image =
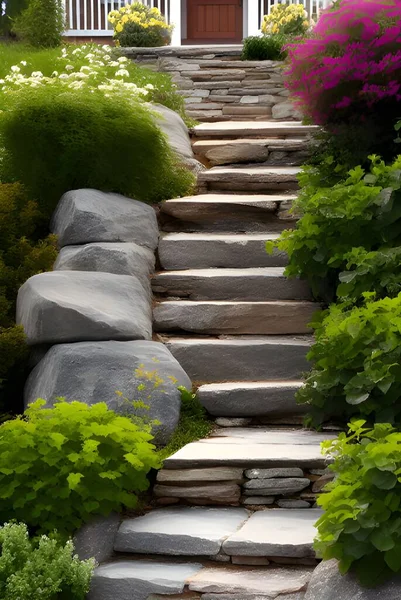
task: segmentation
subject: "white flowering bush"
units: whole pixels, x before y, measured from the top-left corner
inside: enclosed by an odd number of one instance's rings
[[[88,592],[95,564],[93,558],[82,562],[74,553],[73,543],[69,541],[64,545],[59,542],[44,535],[36,539],[30,539],[26,525],[22,523],[7,523],[0,528],[0,599],[5,600],[53,600],[64,598],[71,600],[84,600]]]

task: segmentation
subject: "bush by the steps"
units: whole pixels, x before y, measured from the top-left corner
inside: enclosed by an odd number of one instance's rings
[[[62,38],[65,28],[65,18],[62,0],[29,0],[27,7],[16,17],[13,23],[12,30],[20,39],[34,47],[50,48],[59,46],[62,42]]]
[[[325,453],[335,459],[331,467],[335,474],[335,480],[326,486],[326,492],[319,496],[318,503],[326,511],[317,523],[318,534],[315,546],[319,556],[328,559],[335,558],[339,560],[340,572],[345,573],[350,569],[354,570],[363,585],[375,585],[401,572],[401,433],[387,424],[378,424],[372,429],[367,428],[364,420],[357,420],[350,425],[349,434],[341,433],[336,441],[323,443]]]
[[[258,61],[269,60],[285,60],[287,53],[284,47],[288,42],[289,40],[288,36],[281,34],[268,34],[270,35],[254,36],[250,36],[244,39],[242,55],[241,56],[242,60]]]

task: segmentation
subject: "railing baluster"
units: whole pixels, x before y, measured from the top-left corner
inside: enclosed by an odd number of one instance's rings
[[[76,15],[75,13],[76,23],[76,29],[79,30],[81,29],[80,9],[80,0],[76,0],[75,5]]]

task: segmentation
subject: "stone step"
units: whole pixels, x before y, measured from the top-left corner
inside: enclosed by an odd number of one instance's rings
[[[201,301],[171,300],[157,303],[153,310],[154,324],[154,330],[158,332],[179,331],[207,334],[241,334],[272,335],[303,334],[310,333],[309,323],[318,307],[317,303],[302,301],[270,301],[266,302],[226,301]]]
[[[286,214],[296,197],[295,193],[269,194],[249,194],[211,193],[169,200],[161,203],[161,210],[164,230],[171,228],[175,231],[182,229],[189,231],[202,230],[200,231],[245,233],[256,232],[273,233],[289,226],[288,218]]]
[[[198,187],[203,190],[247,191],[249,190],[265,192],[278,190],[285,191],[298,189],[298,174],[301,172],[299,167],[256,166],[248,166],[215,167],[198,173]]]
[[[190,269],[183,271],[167,271],[157,273],[152,280],[152,288],[154,293],[164,295],[168,297],[180,297],[192,300],[243,300],[254,301],[277,300],[311,300],[312,296],[307,282],[299,279],[286,279],[283,267],[258,267],[260,268],[234,269],[225,268],[219,269]]]
[[[204,158],[213,166],[241,163],[263,162],[269,164],[284,164],[288,165],[301,164],[305,161],[309,154],[307,142],[303,139],[293,138],[280,139],[276,138],[253,139],[216,140],[201,140],[193,142],[193,149],[196,156]]]
[[[164,461],[164,469],[183,469],[229,467],[241,467],[248,470],[253,469],[289,468],[294,467],[304,469],[323,469],[327,467],[328,461],[322,454],[320,445],[324,440],[333,439],[335,435],[322,434],[302,429],[285,430],[263,427],[243,428],[235,427],[233,428],[220,428],[208,438],[188,444]]]
[[[192,130],[192,135],[196,138],[206,139],[211,138],[217,138],[221,139],[230,138],[256,138],[271,137],[306,136],[319,130],[318,126],[304,126],[301,122],[293,121],[282,122],[266,121],[257,122],[244,120],[240,122],[204,123],[195,126]]]
[[[159,243],[159,258],[162,268],[166,270],[184,270],[190,268],[227,268],[276,267],[284,267],[288,261],[286,254],[277,250],[272,256],[266,253],[265,246],[266,240],[273,241],[280,236],[274,233],[262,234],[224,234],[202,233],[170,233],[162,236]]]
[[[202,600],[264,600],[303,600],[305,590],[312,574],[312,568],[304,567],[284,567],[270,566],[263,568],[240,566],[229,566],[218,564],[212,567],[208,564],[204,565],[200,562],[181,562],[164,559],[140,559],[134,558],[130,560],[119,560],[97,567],[94,573],[88,600],[161,600],[169,598],[173,600],[196,600],[202,598]]]
[[[161,338],[194,383],[217,383],[238,381],[283,380],[298,381],[303,373],[311,367],[305,357],[313,340],[309,335],[304,337],[266,336],[246,336],[242,337],[229,337],[225,339],[207,338],[189,338],[172,337]]]
[[[242,508],[221,508],[179,507],[156,509],[142,516],[123,521],[118,531],[115,542],[115,550],[123,553],[171,555],[175,556],[216,557],[221,553],[230,556],[305,558],[314,558],[313,541],[316,533],[314,524],[321,514],[319,509],[299,510],[273,509],[261,510],[250,515],[248,511]]]
[[[236,382],[206,384],[199,387],[197,391],[198,399],[211,415],[219,417],[268,417],[274,420],[280,418],[282,423],[285,416],[304,415],[307,410],[307,406],[295,404],[295,394],[302,385],[302,381],[276,381]]]

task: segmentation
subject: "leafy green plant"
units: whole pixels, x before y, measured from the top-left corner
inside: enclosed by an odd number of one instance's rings
[[[23,416],[0,424],[0,520],[5,521],[13,518],[25,521],[28,525],[42,532],[48,532],[57,529],[60,534],[70,534],[95,514],[107,515],[112,511],[120,511],[123,507],[134,508],[137,504],[137,495],[148,488],[147,472],[152,468],[157,468],[159,464],[148,426],[132,422],[129,418],[116,415],[104,402],[89,406],[84,403],[58,401],[53,408],[43,408],[44,400],[38,400],[28,408]]]
[[[154,202],[187,194],[192,188],[194,177],[186,168],[180,166],[165,137],[156,124],[147,107],[123,95],[106,93],[102,90],[85,89],[78,85],[72,89],[56,84],[48,86],[26,87],[10,94],[13,105],[2,116],[0,123],[0,137],[4,148],[2,170],[4,180],[22,182],[31,196],[37,199],[43,213],[48,219],[62,194],[68,190],[80,188],[91,188],[118,193],[147,202]]]
[[[61,45],[63,32],[65,28],[64,15],[62,0],[29,0],[27,8],[18,15],[15,20],[12,28],[14,33],[24,41],[33,46],[42,47],[55,47]]]
[[[242,60],[253,60],[257,61],[266,60],[284,60],[287,54],[284,48],[285,44],[289,42],[289,37],[281,34],[270,34],[272,35],[256,36],[251,36],[244,39],[242,55]]]
[[[318,502],[325,512],[317,523],[318,534],[315,546],[319,556],[325,559],[335,558],[339,560],[340,572],[345,573],[350,569],[354,570],[362,584],[373,586],[401,571],[401,433],[392,428],[391,424],[378,424],[372,429],[366,428],[363,419],[351,423],[349,434],[341,433],[337,440],[323,443],[324,453],[334,460],[331,468],[335,474],[335,480],[326,486],[326,493],[319,495]]]
[[[181,393],[181,407],[180,420],[178,426],[173,435],[168,445],[159,452],[159,455],[162,460],[170,456],[186,445],[194,441],[207,437],[213,428],[213,423],[208,419],[206,411],[197,398],[196,394],[182,386],[178,388]]]
[[[330,301],[335,298],[335,291],[339,282],[338,275],[347,269],[348,255],[354,247],[360,247],[368,251],[374,251],[383,247],[396,247],[401,244],[401,155],[391,165],[387,165],[376,156],[371,156],[371,169],[367,171],[359,166],[349,171],[345,176],[343,167],[332,164],[332,170],[337,170],[339,179],[334,185],[324,180],[319,167],[306,167],[300,176],[301,193],[294,205],[294,210],[301,215],[295,229],[285,231],[277,242],[269,242],[266,247],[269,253],[276,247],[288,253],[289,263],[285,273],[290,277],[299,276],[308,280],[315,295]]]
[[[0,595],[3,600],[84,600],[89,589],[91,578],[96,562],[92,559],[81,561],[73,553],[74,549],[73,544],[70,540],[64,545],[57,541],[56,537],[50,538],[46,536],[30,539],[27,526],[23,523],[7,523],[0,528]]]
[[[156,47],[166,45],[170,42],[173,27],[167,24],[159,9],[155,7],[152,8],[145,5],[141,2],[133,2],[114,10],[109,13],[108,19],[114,28],[114,37],[118,46],[141,47]]]
[[[342,423],[347,422],[352,416],[361,416],[371,423],[384,422],[401,425],[401,294],[392,299],[387,297],[375,302],[371,294],[365,294],[365,303],[362,307],[353,306],[348,303],[331,305],[329,309],[317,316],[313,326],[315,330],[315,342],[308,355],[308,359],[314,362],[312,370],[306,377],[305,386],[297,392],[297,402],[309,404],[312,423],[317,426],[329,419],[335,419]]]
[[[310,25],[307,12],[303,4],[293,4],[282,3],[271,6],[270,14],[263,16],[262,26],[261,28],[263,33],[268,34],[268,33],[289,35],[296,36],[301,36],[305,34]]]

